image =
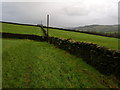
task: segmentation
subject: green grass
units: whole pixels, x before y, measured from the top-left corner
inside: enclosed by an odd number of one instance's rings
[[[30,26],[26,26],[20,25],[10,24],[2,23],[2,32],[12,33],[21,34],[26,34],[39,35],[43,35],[43,33],[40,28],[41,27]]]
[[[120,33],[117,31],[115,32],[105,32],[107,33],[111,33],[109,34],[116,33]]]
[[[2,72],[3,78],[3,88],[97,88],[118,87],[116,83],[109,77],[101,74],[96,70],[87,64],[80,58],[73,56],[62,50],[56,48],[52,45],[51,45],[46,42],[37,42],[29,40],[17,40],[7,39],[3,39],[3,49],[2,53],[3,53],[2,59],[3,63],[3,74]]]
[[[2,89],[2,39],[0,39],[0,89]]]
[[[66,38],[66,39],[70,38],[77,41],[87,42],[91,42],[97,44],[101,46],[104,46],[108,48],[118,50],[118,39],[117,38],[113,38],[101,36],[94,35],[82,33],[74,32],[60,30],[54,29],[49,29],[49,35],[52,36]]]
[[[54,29],[49,29],[49,35],[52,36],[66,38],[70,38],[77,41],[87,42],[91,42],[97,44],[101,46],[104,46],[108,48],[117,50],[119,49],[118,46],[118,40],[117,38],[113,38],[101,36],[94,35],[82,33],[74,32],[60,30]],[[10,24],[2,23],[2,32],[16,33],[21,34],[30,34],[39,35],[43,35],[43,34],[42,30],[38,27],[32,26],[26,26],[20,25]]]

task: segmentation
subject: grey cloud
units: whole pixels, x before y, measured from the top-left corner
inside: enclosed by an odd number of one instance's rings
[[[46,15],[49,14],[50,14],[50,26],[65,27],[72,27],[89,24],[117,24],[117,7],[117,3],[109,2],[113,0],[111,0],[107,3],[103,1],[104,3],[99,4],[99,1],[98,3],[93,0],[94,2],[90,1],[92,0],[85,0],[86,1],[80,0],[82,1],[77,3],[69,2],[60,2],[62,3],[54,2],[13,2],[15,3],[11,2],[11,3],[9,2],[3,3],[2,8],[3,12],[2,13],[2,17],[3,21],[11,21],[15,22],[28,23],[37,24],[41,22],[42,21],[45,26],[46,24]],[[87,1],[88,1],[90,2],[88,3]]]
[[[65,11],[67,15],[72,16],[82,16],[90,14],[89,13],[89,11],[88,11],[83,8],[80,9],[79,7],[72,7],[68,8],[64,8],[64,12]]]
[[[63,10],[65,11],[67,15],[72,16],[84,16],[88,15],[91,11],[90,9],[92,8],[88,5],[83,2],[85,1],[80,1],[82,2],[74,3],[71,5],[66,6]]]

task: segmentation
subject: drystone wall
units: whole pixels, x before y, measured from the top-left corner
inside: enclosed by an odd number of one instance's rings
[[[91,43],[79,42],[74,41],[70,39],[65,39],[52,37],[48,37],[48,39],[49,43],[54,45],[58,48],[65,50],[71,54],[75,55],[75,56],[83,58],[84,62],[85,60],[86,62],[94,67],[102,73],[109,75],[113,74],[114,75],[118,77],[120,80],[120,51],[116,50],[111,50],[107,48],[100,46],[99,46],[96,44]]]

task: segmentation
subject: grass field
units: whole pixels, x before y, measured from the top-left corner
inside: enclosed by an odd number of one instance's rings
[[[41,35],[39,36],[43,35],[43,33],[39,27],[31,26],[26,26],[20,25],[10,24],[2,23],[2,32],[14,33],[19,34],[28,34],[37,35]]]
[[[61,30],[53,29],[49,29],[49,35],[52,36],[66,38],[70,38],[77,41],[90,42],[103,46],[104,46],[111,49],[116,49],[116,50],[120,49],[119,47],[118,49],[118,40],[117,38],[113,38],[101,36],[94,35],[82,33],[74,32],[65,31]],[[38,27],[30,26],[26,26],[20,25],[10,24],[2,23],[3,28],[2,31],[3,32],[15,33],[22,34],[30,34],[39,35],[43,35],[43,34],[42,30]]]
[[[60,30],[54,29],[49,29],[49,35],[52,36],[65,38],[67,38],[65,39],[70,38],[77,41],[87,42],[91,42],[97,44],[101,46],[104,46],[108,48],[117,50],[120,49],[119,47],[118,49],[118,40],[120,39],[114,38],[113,38],[101,36],[94,35],[82,33],[74,32]]]
[[[73,56],[62,50],[56,48],[52,45],[51,45],[46,42],[37,42],[29,40],[19,40],[7,39],[3,39],[3,52],[2,50],[3,56],[2,55],[3,65],[3,74],[2,72],[3,78],[3,88],[11,88],[9,87],[16,88],[62,88],[97,88],[118,87],[116,83],[111,79],[110,78],[112,77],[105,76],[101,74],[93,68],[87,64],[80,58]]]

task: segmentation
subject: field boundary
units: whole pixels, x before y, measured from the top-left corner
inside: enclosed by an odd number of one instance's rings
[[[120,51],[118,50],[113,50],[100,46],[96,44],[91,43],[77,42],[70,39],[57,38],[53,37],[49,37],[49,43],[54,45],[58,48],[62,49],[70,53],[71,54],[76,55],[74,56],[80,57],[89,64],[91,65],[99,71],[104,74],[109,75],[115,75],[120,81]]]
[[[62,49],[70,53],[71,54],[76,56],[79,57],[83,58],[83,60],[87,63],[91,65],[95,68],[100,72],[107,75],[115,75],[120,81],[120,51],[118,50],[113,50],[103,47],[100,46],[96,44],[91,43],[77,42],[70,39],[59,38],[53,37],[47,37],[34,35],[22,34],[17,34],[5,33],[0,33],[1,34],[2,34],[2,38],[7,38],[24,39],[28,39],[38,41],[46,41],[50,43],[51,44],[52,44],[58,48]]]
[[[1,33],[0,31],[0,36],[3,36],[1,37],[0,38],[5,38],[18,39],[28,39],[38,41],[45,41],[45,37],[43,36],[32,35],[26,34],[16,34],[3,32]]]

